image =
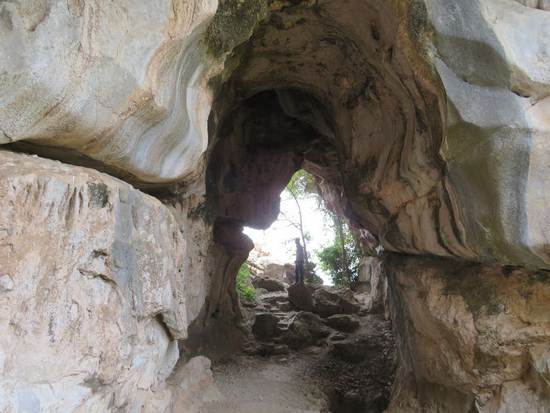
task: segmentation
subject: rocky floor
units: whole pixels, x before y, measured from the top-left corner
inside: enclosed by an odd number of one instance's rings
[[[213,365],[214,378],[222,396],[220,400],[211,403],[204,408],[204,413],[225,412],[260,412],[264,413],[305,412],[359,413],[364,412],[382,412],[387,406],[394,375],[395,353],[390,324],[382,314],[368,314],[363,304],[351,292],[318,287],[292,286],[288,290],[267,292],[258,296],[256,302],[246,304],[246,326],[248,330],[248,339],[242,353],[231,360]]]
[[[204,408],[204,413],[303,413],[328,412],[328,401],[319,384],[309,373],[309,368],[316,356],[311,355],[293,354],[286,356],[261,357],[246,355],[239,355],[230,361],[214,365],[213,370],[215,382],[221,394],[221,399],[207,404]]]

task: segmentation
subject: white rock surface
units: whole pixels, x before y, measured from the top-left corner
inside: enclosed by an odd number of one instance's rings
[[[515,1],[507,0],[467,0],[459,2],[444,0],[427,1],[430,21],[434,29],[434,62],[448,98],[448,132],[441,152],[448,165],[448,180],[457,193],[457,205],[465,221],[468,245],[480,256],[537,267],[548,267],[550,263],[550,216],[544,206],[550,202],[547,177],[550,166],[550,120],[548,98],[550,94],[550,13],[526,7]],[[545,2],[525,1],[526,5],[546,9]]]
[[[210,110],[210,93],[206,83],[219,67],[207,54],[200,41],[207,22],[216,10],[216,0],[163,0],[154,2],[126,0],[107,2],[100,0],[84,1],[30,0],[23,2],[1,2],[0,11],[0,144],[25,139],[38,143],[73,148],[93,158],[130,172],[145,180],[164,181],[187,177],[192,173],[207,144],[207,121]]]
[[[0,411],[13,412],[138,411],[156,397],[179,358],[177,339],[185,338],[187,323],[183,286],[185,275],[182,270],[186,244],[172,215],[158,200],[137,191],[127,184],[94,171],[29,156],[0,151],[0,264],[3,275],[0,279]],[[160,399],[167,406],[172,397],[167,391]]]
[[[13,279],[12,279],[10,275],[6,274],[1,276],[0,277],[0,292],[7,291],[11,291],[14,287]]]

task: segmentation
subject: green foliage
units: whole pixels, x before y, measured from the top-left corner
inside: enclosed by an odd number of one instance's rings
[[[359,264],[363,253],[345,220],[332,210],[328,208],[323,198],[321,189],[317,183],[314,176],[304,170],[298,170],[293,176],[285,189],[296,202],[299,213],[299,220],[289,222],[300,232],[306,258],[306,269],[310,263],[307,259],[307,245],[311,237],[303,226],[302,216],[301,201],[307,199],[313,199],[317,200],[318,207],[324,214],[326,218],[331,224],[331,229],[334,235],[333,243],[316,253],[320,263],[320,268],[331,277],[335,285],[353,287],[357,284]],[[315,282],[315,272],[313,266],[306,273],[306,281]]]
[[[302,169],[294,174],[289,182],[286,187],[286,190],[290,192],[293,196],[299,199],[307,198],[311,196],[316,196],[317,194],[314,178],[311,174]]]
[[[241,300],[248,301],[254,301],[256,296],[255,291],[251,283],[251,274],[247,263],[243,263],[239,270],[237,274],[236,281],[236,288],[238,293]]]
[[[357,284],[359,266],[362,255],[361,249],[346,224],[342,223],[341,231],[336,231],[336,235],[333,244],[317,252],[318,257],[321,269],[331,276],[334,285],[339,286],[347,286],[352,288]],[[339,232],[344,236],[337,236]]]

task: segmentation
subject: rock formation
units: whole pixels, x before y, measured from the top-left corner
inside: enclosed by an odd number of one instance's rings
[[[351,290],[317,286],[312,287],[292,286],[287,291],[260,294],[255,305],[246,305],[250,308],[247,320],[248,339],[245,349],[245,353],[278,360],[298,360],[305,365],[306,372],[302,383],[298,379],[296,385],[311,382],[316,384],[320,393],[320,399],[328,408],[314,411],[346,412],[381,411],[387,407],[394,377],[395,357],[395,345],[390,322],[380,313],[369,313],[367,301],[358,302]],[[295,306],[291,301],[292,292],[298,290],[314,304],[309,311],[300,307],[300,301]],[[240,377],[234,377],[233,381],[242,381]],[[288,405],[282,399],[282,406]],[[333,305],[327,306],[327,301]]]
[[[2,267],[0,294],[0,396],[0,410],[5,411],[57,411],[126,409],[131,410],[147,405],[147,412],[165,408],[171,401],[165,382],[179,359],[178,341],[187,337],[186,289],[183,268],[185,244],[173,215],[157,200],[136,190],[126,183],[94,171],[49,160],[2,151],[0,155],[0,192],[3,206],[0,213],[0,260]]]
[[[199,411],[202,402],[215,396],[208,360],[234,353],[243,346],[243,312],[235,292],[235,274],[253,246],[242,227],[267,228],[278,214],[279,194],[295,171],[303,167],[316,176],[331,208],[346,216],[373,256],[365,260],[360,282],[365,308],[391,319],[399,358],[389,411],[548,411],[549,377],[548,367],[550,234],[550,7],[548,0],[298,0],[150,1],[31,0],[0,2],[0,342],[0,411]],[[338,306],[331,297],[318,296],[309,304],[324,303],[325,317]],[[311,316],[301,327],[314,325]]]

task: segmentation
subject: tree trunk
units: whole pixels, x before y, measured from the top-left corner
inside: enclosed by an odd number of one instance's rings
[[[304,252],[304,266],[306,270],[307,271],[309,267],[308,263],[309,263],[305,236],[303,228],[303,220],[301,207],[296,195],[295,195],[293,191],[289,189],[289,192],[293,198],[297,206],[299,215],[299,224],[298,224]]]
[[[333,214],[333,219],[340,242],[340,248],[341,246],[340,252],[341,256],[342,270],[346,276],[347,280],[349,286],[352,287],[352,277],[351,270],[349,267],[349,262],[346,249],[345,248],[345,241],[346,243],[343,224],[341,217],[337,214]]]

